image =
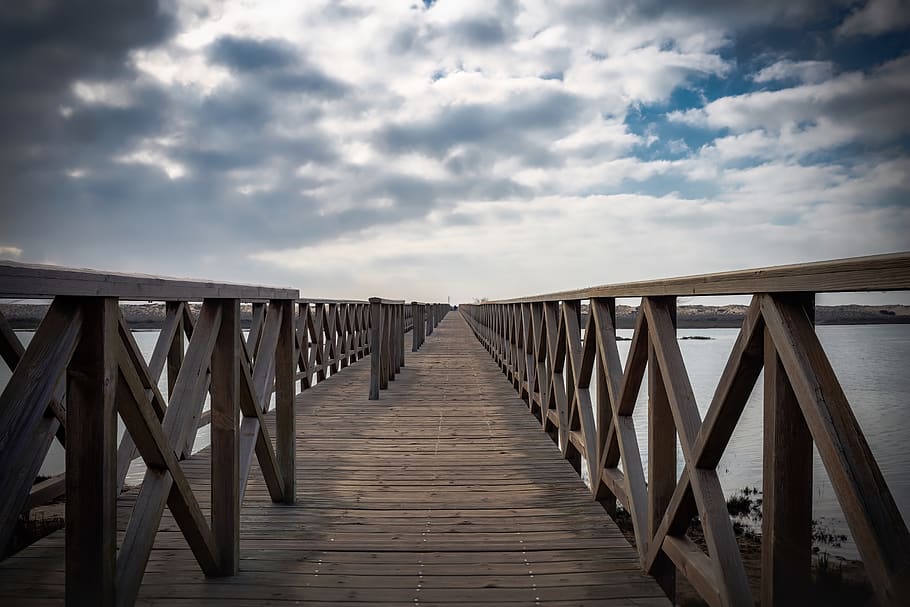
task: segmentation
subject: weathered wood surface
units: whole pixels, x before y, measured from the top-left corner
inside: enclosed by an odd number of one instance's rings
[[[869,291],[910,290],[910,251],[891,254],[850,258],[819,262],[778,266],[699,275],[604,285],[527,297],[499,300],[490,303],[506,304],[613,297],[630,297],[752,294],[762,292],[849,292]]]
[[[273,503],[257,464],[251,473],[241,514],[239,576],[206,580],[171,514],[164,514],[139,593],[138,605],[212,605],[283,604],[306,600],[306,604],[483,605],[669,605],[656,581],[640,572],[639,558],[538,425],[459,316],[450,313],[407,364],[379,402],[368,401],[365,389],[371,369],[365,361],[297,396],[296,504]],[[64,590],[63,534],[59,531],[0,564],[0,605],[61,604]],[[210,515],[210,453],[207,448],[181,463],[206,515]],[[137,491],[124,492],[118,504],[118,540],[122,538]],[[263,416],[271,437],[275,437],[274,411]]]
[[[296,289],[292,289],[230,283],[219,283],[211,281],[138,274],[125,274],[99,270],[70,268],[59,266],[22,263],[4,260],[0,260],[0,298],[48,298],[62,296],[115,297],[121,300],[189,300],[200,301],[205,298],[226,298],[246,300],[297,299],[299,294]]]

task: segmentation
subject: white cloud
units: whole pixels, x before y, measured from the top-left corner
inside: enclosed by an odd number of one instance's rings
[[[4,246],[0,245],[0,256],[5,257],[14,258],[18,258],[22,255],[23,251],[21,248],[13,246]]]
[[[835,124],[850,130],[853,140],[866,141],[881,141],[893,139],[910,131],[910,114],[906,110],[906,101],[910,96],[910,55],[905,55],[878,68],[867,75],[860,72],[849,72],[819,83],[805,84],[772,91],[761,91],[720,98],[709,103],[703,107],[682,112],[671,112],[668,116],[671,120],[718,129],[729,129],[738,134],[759,128],[776,132],[815,124]]]
[[[834,66],[830,61],[801,61],[781,60],[762,69],[753,76],[753,80],[757,82],[769,82],[781,80],[796,80],[803,83],[817,83],[830,79],[833,74]]]

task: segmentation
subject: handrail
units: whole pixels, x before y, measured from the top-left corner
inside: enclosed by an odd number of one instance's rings
[[[301,304],[324,304],[328,303],[337,304],[367,304],[369,300],[339,299],[324,298],[302,297],[295,300]]]
[[[774,266],[736,271],[603,285],[538,295],[497,300],[484,303],[501,304],[613,297],[618,298],[665,296],[702,296],[741,295],[762,292],[812,292],[817,293],[838,292],[891,291],[910,290],[910,251],[890,254],[859,257],[809,263]]]
[[[0,298],[52,298],[58,296],[101,297],[113,297],[126,301],[167,300],[201,300],[207,298],[238,299],[249,301],[264,301],[272,299],[297,299],[299,295],[297,289],[292,289],[167,277],[139,274],[129,274],[0,260]]]
[[[385,305],[401,305],[406,302],[403,300],[399,300],[389,299],[378,297],[369,297],[369,303],[379,303]]]
[[[710,605],[753,605],[753,599],[717,474],[717,466],[759,377],[764,369],[764,422],[761,604],[799,604],[806,596],[810,582],[813,445],[817,448],[880,603],[895,606],[910,597],[910,534],[814,329],[814,293],[834,291],[910,290],[910,253],[888,255],[575,290],[547,295],[460,306],[463,316],[530,409],[579,473],[584,465],[594,497],[613,515],[618,501],[629,512],[642,567],[656,577],[672,598],[677,574],[684,575]],[[755,294],[704,419],[699,413],[676,335],[676,298],[678,294],[716,295],[748,291]],[[616,334],[616,297],[642,297],[626,364],[620,362]],[[648,374],[648,470],[644,471],[632,416],[646,369]],[[695,515],[699,517],[708,547],[708,556],[686,536],[686,530]],[[685,460],[682,476],[677,475],[677,443]],[[583,326],[581,300],[590,300]],[[591,382],[596,382],[596,400],[592,403]]]

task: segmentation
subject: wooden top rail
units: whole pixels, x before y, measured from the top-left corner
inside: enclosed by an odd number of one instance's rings
[[[306,297],[297,299],[297,303],[309,305],[330,304],[365,304],[370,303],[366,300],[357,300],[339,299]]]
[[[403,300],[395,300],[376,297],[369,298],[369,303],[379,303],[384,305],[403,304],[406,302]]]
[[[296,299],[300,296],[297,289],[279,288],[179,278],[172,278],[140,274],[129,274],[37,264],[28,264],[2,260],[0,264],[0,298],[50,298],[58,296],[116,297],[122,300],[144,301],[149,300],[200,300],[208,298],[239,299],[247,301],[278,299]]]
[[[786,265],[672,278],[603,285],[538,295],[493,301],[488,303],[524,303],[550,301],[588,299],[602,297],[687,296],[737,295],[774,292],[845,292],[910,290],[910,251],[891,254],[860,257],[810,263]]]

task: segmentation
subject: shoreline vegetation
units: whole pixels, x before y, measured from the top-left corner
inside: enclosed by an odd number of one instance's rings
[[[836,306],[815,306],[816,325],[822,325],[910,324],[910,305],[867,306],[863,305],[840,305]],[[740,328],[748,307],[744,305],[707,306],[703,305],[680,305],[677,309],[678,328]],[[46,303],[0,303],[0,312],[15,330],[35,330],[50,306]],[[121,308],[126,322],[133,330],[153,330],[160,329],[166,316],[164,303],[147,303],[143,304],[122,304]],[[638,307],[616,305],[616,323],[618,329],[633,329]],[[243,328],[249,328],[252,316],[252,306],[244,303],[241,307],[241,324]],[[588,305],[582,305],[582,327],[586,319]],[[201,304],[189,304],[193,314],[197,315]]]
[[[871,604],[873,595],[862,561],[848,559],[830,554],[828,549],[840,547],[846,536],[833,533],[826,527],[812,520],[812,533],[811,580],[807,595],[801,604],[808,605],[843,607]],[[737,491],[727,499],[727,509],[730,516],[752,593],[756,599],[760,596],[761,572],[761,526],[762,500],[761,491],[756,488],[745,487]],[[707,607],[706,603],[683,576],[677,576],[675,604],[684,607]],[[635,547],[635,537],[630,515],[618,503],[614,519],[624,536],[631,545]],[[690,540],[707,553],[707,546],[700,521],[697,516],[691,523],[686,533]]]

